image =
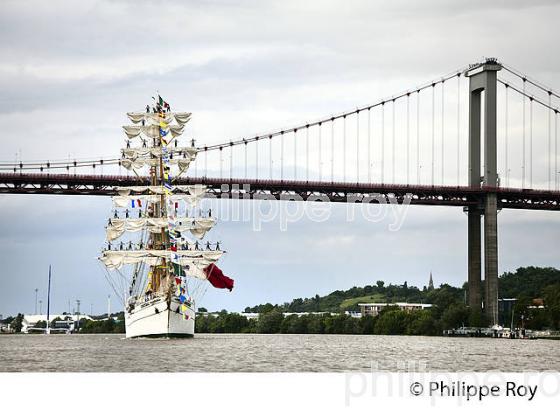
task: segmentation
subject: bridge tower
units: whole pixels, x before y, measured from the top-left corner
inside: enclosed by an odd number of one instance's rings
[[[484,63],[473,65],[465,72],[465,76],[469,78],[469,185],[474,188],[486,187],[491,189],[498,187],[497,160],[497,72],[503,67],[494,59],[487,59]],[[482,308],[481,299],[481,217],[484,216],[484,267],[485,285],[484,312],[492,326],[498,322],[498,253],[497,230],[497,194],[493,192],[488,192],[480,204],[468,207],[468,278],[469,304],[471,308],[478,309]],[[481,147],[484,154],[484,175],[481,174]]]

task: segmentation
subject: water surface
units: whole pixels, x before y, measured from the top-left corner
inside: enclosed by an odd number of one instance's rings
[[[312,335],[198,334],[192,339],[124,339],[124,335],[0,335],[0,372],[26,371],[95,372],[320,372],[369,371],[373,368],[390,371],[504,371],[508,372],[560,370],[560,341],[544,340],[520,340],[368,335]]]

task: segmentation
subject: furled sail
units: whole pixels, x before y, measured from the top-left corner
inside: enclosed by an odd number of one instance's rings
[[[134,160],[140,157],[155,158],[159,158],[163,155],[183,156],[192,160],[195,158],[198,151],[195,147],[167,147],[164,152],[163,147],[157,147],[147,148],[143,147],[141,148],[126,148],[121,150],[124,158]]]
[[[178,123],[182,125],[186,124],[190,119],[192,114],[193,113],[180,112],[176,112],[178,113],[174,113],[174,117],[177,122]]]
[[[170,188],[158,185],[154,186],[126,186],[114,188],[120,196],[128,196],[132,193],[138,194],[143,193],[164,194],[166,191],[166,189],[173,193],[183,193],[193,195],[204,195],[207,191],[207,186],[198,184],[196,185],[175,185]]]
[[[171,123],[175,119],[179,125],[184,125],[190,120],[192,113],[180,112],[171,113],[167,113],[163,119],[158,113],[136,112],[130,112],[126,114],[132,122],[136,124],[141,122],[142,120],[147,121],[153,121],[159,123],[161,120],[167,124]]]
[[[211,250],[205,250],[201,251],[197,250],[179,250],[174,252],[169,250],[105,250],[99,259],[103,262],[108,269],[119,269],[124,265],[142,263],[149,265],[157,265],[163,258],[183,267],[190,267],[187,269],[183,269],[187,274],[191,270],[191,266],[196,265],[202,269],[211,263],[215,262],[223,255],[223,251]],[[206,279],[206,275],[201,278]]]
[[[152,218],[148,217],[144,218],[110,219],[109,223],[106,229],[107,240],[110,241],[117,239],[126,232],[139,232],[146,228],[149,232],[156,233],[160,233],[162,229],[166,229],[169,223],[167,218]],[[209,230],[214,226],[216,222],[215,218],[176,218],[174,230],[180,232],[184,232],[189,231],[192,235],[198,239],[202,239]]]
[[[141,126],[136,125],[130,126],[130,125],[122,127],[126,135],[129,139],[133,139],[138,137],[142,134],[149,138],[159,138],[161,132],[159,124],[149,124],[151,125]],[[184,125],[180,124],[170,124],[166,123],[167,125],[166,129],[170,132],[172,137],[176,137],[182,135],[184,129]]]
[[[112,198],[114,206],[118,208],[124,208],[140,206],[143,202],[150,203],[157,203],[161,201],[161,196],[157,195],[132,195],[120,196],[120,195]],[[188,204],[192,207],[196,207],[205,194],[205,192],[192,194],[178,194],[168,195],[167,198],[170,201],[177,202],[181,201]]]
[[[137,170],[141,169],[145,167],[152,167],[160,165],[160,160],[156,158],[146,158],[126,159],[126,158],[120,160],[121,165],[128,170]],[[168,164],[171,165],[178,165],[180,172],[186,171],[193,159],[193,157],[189,157],[185,158],[179,158],[169,159]]]

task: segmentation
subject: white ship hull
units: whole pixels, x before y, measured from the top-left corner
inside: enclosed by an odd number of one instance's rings
[[[138,305],[130,312],[125,313],[126,338],[143,337],[194,337],[195,314],[194,310],[188,306],[184,316],[180,311],[180,306],[177,300],[172,300],[169,309],[164,298],[157,298]]]

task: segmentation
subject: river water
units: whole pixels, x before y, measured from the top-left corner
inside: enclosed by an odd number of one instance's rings
[[[90,372],[301,372],[335,372],[380,370],[395,371],[505,371],[510,372],[560,370],[560,341],[544,340],[516,340],[432,337],[359,335],[288,335],[198,334],[192,339],[126,339],[121,335],[0,335],[0,372],[31,371]]]

